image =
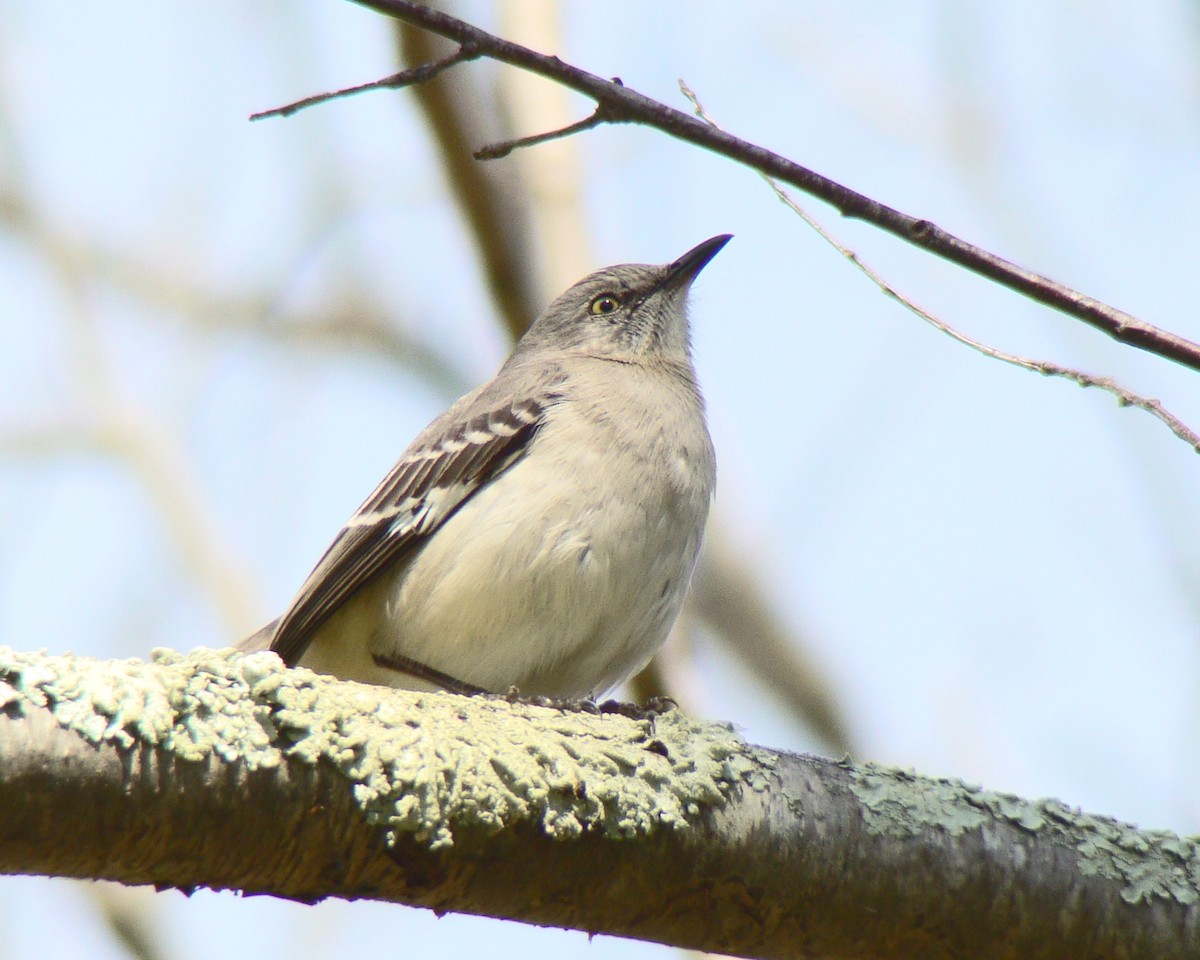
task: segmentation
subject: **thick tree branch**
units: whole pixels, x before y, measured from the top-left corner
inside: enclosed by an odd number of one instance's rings
[[[1162,329],[963,240],[927,220],[908,215],[861,194],[766,149],[719,130],[686,113],[664,105],[623,85],[619,79],[607,80],[566,63],[495,36],[450,15],[409,0],[353,0],[359,4],[453,40],[473,57],[480,55],[536,73],[592,98],[598,104],[595,116],[606,122],[632,122],[655,128],[675,138],[705,148],[804,191],[834,206],[845,216],[865,220],[902,239],[1100,329],[1121,343],[1134,346],[1200,371],[1200,345]],[[502,155],[521,141],[482,148],[485,156]],[[594,125],[590,120],[579,124],[584,128]]]
[[[396,692],[283,669],[272,654],[160,654],[156,664],[19,654],[0,650],[0,872],[112,878],[126,883],[233,888],[308,901],[330,896],[361,897],[573,927],[755,957],[1191,957],[1200,949],[1200,861],[1196,842],[1079,813],[1055,801],[1034,802],[884,768],[777,753],[744,745],[725,726],[697,723],[673,711],[653,721],[572,713],[496,700]]]

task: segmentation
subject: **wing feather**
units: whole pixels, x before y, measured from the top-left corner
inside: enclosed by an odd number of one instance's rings
[[[427,431],[399,461],[341,531],[312,572],[276,628],[270,646],[291,666],[301,657],[317,630],[352,596],[407,551],[414,549],[477,491],[518,460],[527,449],[553,396],[509,402],[448,426],[431,437]]]

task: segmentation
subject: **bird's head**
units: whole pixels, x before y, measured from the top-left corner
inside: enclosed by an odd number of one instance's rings
[[[549,350],[595,355],[615,359],[643,360],[653,357],[686,362],[691,354],[686,306],[689,287],[702,269],[732,237],[728,233],[704,241],[673,262],[664,265],[626,264],[605,268],[582,279],[553,301],[530,327],[517,346],[516,355]]]

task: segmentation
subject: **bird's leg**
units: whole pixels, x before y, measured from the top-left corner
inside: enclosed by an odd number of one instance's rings
[[[372,658],[377,666],[396,671],[434,684],[449,692],[467,696],[473,696],[489,693],[485,689],[459,680],[445,673],[413,659],[397,654],[387,655],[373,652]]]

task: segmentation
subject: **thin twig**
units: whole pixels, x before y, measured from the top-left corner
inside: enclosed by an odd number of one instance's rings
[[[401,71],[386,78],[355,86],[312,96],[278,107],[252,114],[249,119],[253,121],[276,117],[288,117],[306,108],[332,100],[351,96],[375,89],[400,89],[411,85],[424,83],[432,79],[445,70],[460,63],[476,59],[483,53],[472,44],[464,43],[452,54],[440,60]]]
[[[475,151],[473,155],[478,160],[493,160],[508,156],[513,150],[539,144],[573,135],[606,123],[624,122],[622,118],[610,116],[605,106],[601,103],[590,116],[560,129],[544,133],[487,145]]]
[[[480,55],[536,73],[592,98],[606,109],[608,122],[633,122],[648,126],[743,164],[830,203],[845,216],[862,219],[902,239],[1093,326],[1122,342],[1200,371],[1200,344],[1159,328],[1071,288],[1015,264],[955,236],[927,220],[902,213],[770,151],[712,127],[697,118],[660,103],[632,89],[488,33],[454,17],[410,0],[353,0],[359,4],[472,47]]]
[[[997,360],[1048,376],[1064,378],[1082,387],[1094,387],[1113,394],[1121,406],[1132,406],[1147,411],[1166,425],[1174,434],[1200,453],[1200,436],[1169,411],[1156,399],[1146,398],[1129,390],[1110,377],[1101,377],[1048,361],[1038,360],[1001,350],[970,337],[934,315],[901,292],[861,259],[857,253],[844,245],[805,210],[771,177],[760,173],[780,201],[795,213],[827,243],[853,264],[885,294],[940,331],[973,350]],[[719,125],[706,110],[693,90],[681,79],[679,85],[682,93],[692,103],[698,118],[719,130]]]

